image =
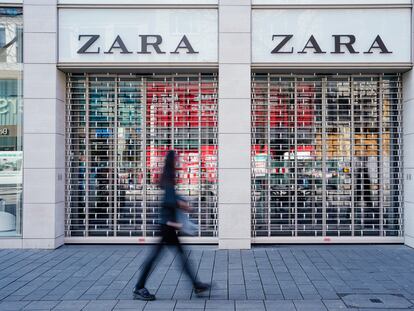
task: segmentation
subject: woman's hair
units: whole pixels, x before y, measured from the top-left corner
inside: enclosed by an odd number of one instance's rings
[[[162,175],[160,179],[160,186],[161,188],[165,188],[167,186],[175,186],[176,180],[175,182],[176,169],[176,165],[175,167],[176,161],[176,154],[174,150],[169,150],[165,158],[165,161]]]

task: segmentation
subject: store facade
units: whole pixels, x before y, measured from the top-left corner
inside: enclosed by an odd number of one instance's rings
[[[190,200],[193,210],[190,217],[199,225],[197,236],[183,238],[184,242],[217,244],[221,248],[247,248],[256,243],[403,243],[414,246],[414,202],[411,198],[413,151],[410,144],[414,131],[410,119],[414,114],[414,83],[412,75],[412,0],[325,1],[241,0],[202,0],[117,1],[105,0],[28,0],[23,3],[2,0],[0,6],[9,16],[1,16],[2,24],[10,23],[10,13],[20,12],[24,22],[12,27],[23,33],[23,57],[13,68],[22,72],[24,85],[19,109],[15,108],[16,137],[13,147],[1,145],[1,182],[6,218],[0,218],[0,247],[54,248],[65,243],[153,243],[157,238],[157,222],[161,196],[157,183],[166,151],[173,148],[179,153],[178,190]],[[15,40],[4,40],[3,46],[11,51],[21,51],[18,32]],[[8,126],[10,110],[1,109],[2,128]],[[21,167],[11,166],[10,150]],[[12,96],[5,87],[5,106]],[[11,182],[10,171],[17,177]]]

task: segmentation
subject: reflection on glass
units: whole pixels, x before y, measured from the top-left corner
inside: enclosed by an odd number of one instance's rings
[[[22,10],[17,8],[0,8],[0,236],[16,236],[21,234],[22,185],[22,163],[23,159],[22,144],[22,61],[21,55],[22,37]]]
[[[401,89],[400,76],[373,75],[361,76],[280,76],[268,74],[255,74],[253,78],[252,95],[252,194],[253,210],[252,224],[253,236],[402,236],[401,183],[401,116]]]
[[[144,237],[157,235],[157,222],[162,199],[162,192],[157,185],[167,150],[174,148],[180,157],[178,168],[177,186],[182,195],[188,196],[195,211],[191,218],[199,224],[199,236],[217,236],[217,75],[209,74],[175,75],[171,76],[157,75],[117,75],[73,74],[68,76],[67,126],[69,133],[67,137],[67,195],[66,236],[135,236]]]

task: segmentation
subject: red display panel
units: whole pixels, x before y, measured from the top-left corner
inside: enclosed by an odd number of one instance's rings
[[[316,91],[314,85],[303,84],[299,84],[297,88],[297,127],[308,127],[313,126],[314,122],[314,106],[316,103]]]
[[[200,155],[198,150],[176,150],[179,156],[179,160],[177,168],[177,184],[197,185],[199,182],[199,173]]]
[[[147,125],[154,127],[170,127],[172,126],[180,128],[209,127],[217,126],[216,109],[217,105],[216,94],[216,90],[212,83],[202,83],[201,85],[195,84],[185,83],[172,86],[170,82],[147,83],[146,93],[147,107]]]
[[[267,118],[269,118],[269,125],[273,128],[288,127],[295,128],[295,107],[293,102],[293,98],[289,98],[285,91],[278,88],[262,88],[254,89],[256,103],[253,109],[253,127],[263,127],[267,126],[268,122]],[[315,89],[313,86],[304,84],[298,87],[297,96],[295,101],[297,117],[296,120],[297,127],[309,127],[314,125],[314,106],[316,102]]]
[[[202,175],[202,181],[204,182],[213,183],[217,183],[217,152],[218,150],[217,146],[206,145],[202,145],[201,148],[201,153]]]
[[[280,98],[277,98],[277,101],[273,100],[269,108],[270,118],[270,127],[286,127],[290,125],[289,118],[291,117],[291,113],[290,113],[288,104],[288,100],[285,96],[283,99],[282,95]]]
[[[201,148],[201,159],[200,157],[200,153],[197,149],[189,150],[176,150],[179,157],[179,160],[177,166],[177,184],[187,184],[194,185],[199,183],[199,167],[201,163],[201,182],[217,183],[217,146],[202,145]],[[162,173],[165,157],[169,149],[169,146],[147,146],[147,168],[150,175],[150,182],[154,184],[158,183]]]
[[[217,98],[216,89],[212,83],[203,83],[201,90],[201,98],[199,99],[201,104],[200,107],[201,111],[200,116],[201,114],[201,122],[200,127],[217,127]]]
[[[172,95],[173,97],[172,89],[172,85],[168,83],[152,83],[147,85],[146,91],[147,105],[147,124],[151,127],[171,127],[172,109]]]
[[[147,146],[146,156],[146,160],[147,170],[149,174],[150,178],[150,183],[154,184],[158,184],[163,170],[165,156],[170,148],[167,146]]]

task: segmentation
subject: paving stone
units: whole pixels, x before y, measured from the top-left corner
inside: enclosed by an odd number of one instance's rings
[[[320,289],[319,288],[318,293],[322,299],[331,300],[335,300],[340,298],[336,292],[332,290]]]
[[[174,291],[173,299],[176,300],[190,300],[192,296],[192,288],[177,288],[175,292]]]
[[[294,305],[293,301],[287,300],[275,300],[273,301],[265,301],[266,310],[269,311],[296,311],[295,305]]]
[[[90,301],[85,301],[79,300],[71,301],[67,300],[69,301],[62,301],[56,305],[53,309],[55,311],[79,311],[83,309],[89,302]]]
[[[318,292],[313,285],[306,285],[300,284],[298,285],[299,291],[300,291],[302,295],[313,295],[318,294]]]
[[[263,300],[265,299],[265,295],[262,289],[260,288],[258,289],[248,289],[246,290],[247,298],[250,300],[255,300],[253,299],[259,300]]]
[[[174,309],[176,302],[175,300],[158,300],[154,301],[148,301],[144,308],[145,311],[163,311],[174,310]]]
[[[281,294],[275,294],[277,295],[271,294],[265,294],[266,299],[264,300],[280,300],[284,299],[283,295]]]
[[[176,309],[180,309],[197,310],[204,310],[206,302],[205,300],[192,300],[188,301],[177,301],[176,305],[175,306]]]
[[[228,286],[227,281],[215,281],[211,284],[211,288],[215,290],[227,290]],[[246,285],[247,287],[247,284]]]
[[[252,300],[237,300],[235,301],[236,311],[253,311],[251,310],[258,311],[265,311],[265,309],[264,302],[261,300],[256,300],[258,301]]]
[[[287,309],[295,308],[294,299],[298,308],[310,308],[314,305],[331,311],[352,309],[341,302],[341,297],[352,294],[378,294],[399,295],[414,301],[414,250],[400,245],[327,245],[279,246],[255,247],[251,250],[235,251],[216,250],[213,246],[190,246],[186,252],[194,266],[199,267],[197,274],[205,280],[212,279],[212,288],[199,297],[193,293],[191,283],[183,273],[175,249],[165,253],[156,263],[146,286],[160,298],[169,301],[177,300],[176,310],[186,311],[185,300],[198,306],[206,300],[206,308],[212,310],[243,308],[245,302],[265,300],[267,310],[278,304]],[[30,304],[39,309],[50,309],[49,301],[61,301],[53,308],[65,310],[65,304],[75,309],[108,309],[112,306],[115,310],[144,308],[145,304],[136,305],[132,298],[132,289],[138,277],[139,270],[149,251],[148,246],[123,245],[66,245],[56,250],[46,251],[15,250],[0,252],[0,291],[0,310],[8,308],[21,309]],[[211,307],[210,302],[230,301],[230,305],[223,302]],[[147,308],[158,309],[157,304]],[[164,308],[171,309],[171,303]]]
[[[24,297],[26,296],[16,295],[11,295],[6,297],[2,300],[5,301],[19,301],[24,300]]]
[[[0,302],[0,310],[5,311],[12,311],[21,310],[27,305],[31,302],[27,301],[2,301],[4,302]]]
[[[347,308],[347,306],[341,301],[343,300],[323,300],[323,302],[326,307],[329,311],[335,311],[346,310]]]
[[[210,293],[210,299],[213,300],[223,300],[228,299],[228,291],[226,290],[216,290],[212,289]]]
[[[295,300],[294,303],[295,306],[297,311],[326,311],[327,309],[321,300]]]
[[[235,309],[235,302],[232,300],[208,300],[207,302],[206,300],[206,305],[205,310],[211,311],[216,310],[230,311],[234,311]]]
[[[43,310],[45,309],[50,310],[54,308],[59,302],[60,301],[34,301],[25,306],[23,310]]]
[[[119,295],[121,291],[119,290],[107,290],[109,291],[105,291],[100,295],[98,297],[99,300],[116,300]]]
[[[147,303],[146,301],[134,300],[120,300],[115,306],[114,310],[134,309],[135,310],[140,311],[138,310],[143,310],[145,306]]]
[[[108,311],[112,310],[115,306],[117,302],[118,301],[110,300],[102,300],[98,301],[91,301],[81,310],[84,311]]]
[[[229,299],[233,300],[242,299],[246,299],[246,289],[244,285],[230,285],[229,288]]]
[[[163,286],[163,285],[159,287],[155,294],[158,299],[172,299],[176,290],[177,287],[175,286]]]

